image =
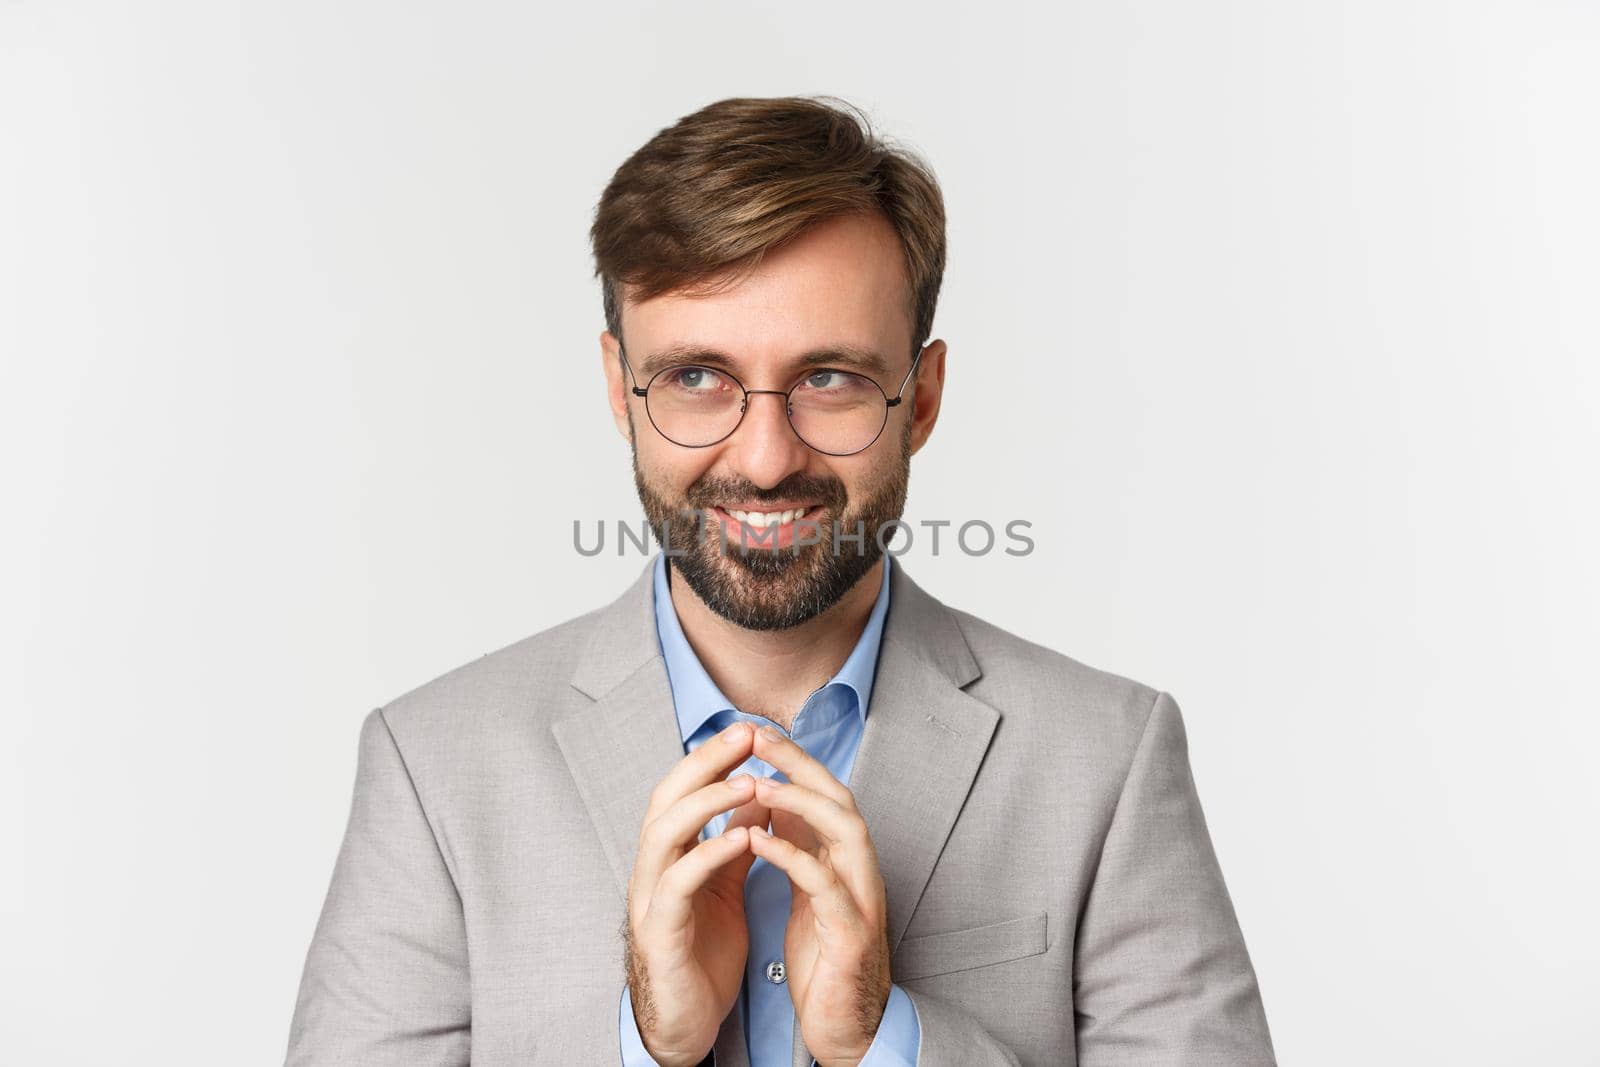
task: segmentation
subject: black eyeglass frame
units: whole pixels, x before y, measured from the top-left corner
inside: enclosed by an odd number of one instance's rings
[[[684,363],[665,367],[655,373],[643,388],[639,386],[623,346],[619,340],[619,353],[632,383],[630,387],[632,394],[645,399],[646,414],[655,430],[665,439],[679,447],[690,448],[712,447],[725,441],[741,426],[748,409],[748,396],[766,393],[784,397],[786,418],[797,439],[820,454],[836,457],[856,455],[870,448],[881,436],[887,425],[890,410],[902,402],[904,391],[918,367],[925,345],[919,347],[896,395],[890,399],[875,379],[847,368],[822,366],[808,370],[807,374],[787,391],[746,389],[741,381],[730,372],[702,364]],[[816,447],[803,436],[793,422],[791,394],[811,375],[828,371],[850,374],[871,382],[884,399],[883,419],[872,439],[858,449],[845,453],[829,452]],[[684,444],[667,435],[656,422],[650,408],[648,395],[651,385],[663,374],[686,369],[707,370],[728,378],[740,389],[742,395],[739,418],[728,432],[716,440],[700,445]]]

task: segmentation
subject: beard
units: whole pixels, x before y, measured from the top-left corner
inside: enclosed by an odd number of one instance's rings
[[[908,489],[911,418],[907,417],[899,442],[899,453],[892,468],[853,502],[839,479],[796,473],[768,491],[742,478],[702,478],[691,485],[680,500],[650,485],[639,466],[637,447],[632,448],[635,486],[656,542],[668,550],[669,564],[712,611],[730,622],[750,630],[779,630],[795,627],[829,610],[883,557],[879,531],[902,516]],[[773,502],[792,499],[815,501],[823,510],[817,519],[796,523],[796,534],[809,533],[813,520],[821,539],[813,543],[780,548],[741,544],[737,537],[724,538],[711,508],[726,501]],[[695,508],[705,513],[698,523]]]

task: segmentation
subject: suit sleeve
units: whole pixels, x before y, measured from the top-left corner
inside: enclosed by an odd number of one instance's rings
[[[981,1022],[963,1008],[920,991],[904,990],[918,1021],[920,1047],[913,1062],[919,1067],[1019,1067],[1020,1061],[1014,1053],[986,1030]]]
[[[1205,822],[1193,779],[1180,709],[1169,695],[1157,694],[1110,823],[1094,881],[1081,914],[1076,949],[1074,988],[1079,1067],[1167,1064],[1212,1064],[1245,1067],[1275,1064],[1257,981]]]
[[[306,960],[291,1029],[286,1063],[291,1067],[328,1064],[418,1065],[468,1064],[470,1056],[470,986],[464,916],[458,892],[399,749],[379,708],[369,714],[363,724],[351,811],[325,903]]]

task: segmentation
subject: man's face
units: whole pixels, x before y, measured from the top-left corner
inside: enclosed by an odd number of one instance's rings
[[[675,550],[671,564],[712,611],[743,627],[760,630],[791,628],[828,610],[880,559],[879,530],[903,514],[911,456],[925,442],[937,415],[944,371],[945,343],[936,340],[923,351],[917,375],[871,447],[848,456],[823,455],[799,440],[777,395],[751,394],[745,416],[731,436],[709,447],[691,448],[672,443],[656,431],[619,360],[617,339],[607,332],[600,337],[614,419],[632,446],[636,488],[658,542]],[[715,365],[751,390],[786,390],[819,370],[801,358],[824,348],[876,353],[883,365],[875,370],[835,361],[827,365],[869,376],[893,399],[912,364],[912,343],[903,255],[891,225],[880,216],[849,216],[822,223],[764,258],[757,269],[732,288],[706,296],[671,293],[639,303],[624,300],[623,330],[628,360],[641,388],[662,365]],[[775,512],[809,508],[793,529],[754,529],[729,514],[729,510]],[[668,348],[719,353],[727,361],[717,365],[705,356],[661,358]],[[708,525],[697,528],[688,508],[706,511]],[[834,536],[834,522],[845,535],[863,534],[862,543]]]

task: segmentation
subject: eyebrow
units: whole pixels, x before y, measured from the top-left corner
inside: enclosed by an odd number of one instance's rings
[[[687,364],[702,365],[725,370],[735,377],[739,377],[734,359],[726,353],[716,349],[694,344],[678,344],[651,353],[636,366],[636,371],[642,383],[667,367]],[[888,374],[888,361],[875,350],[848,344],[832,344],[804,352],[791,361],[794,371],[825,366],[842,366],[869,374]]]

